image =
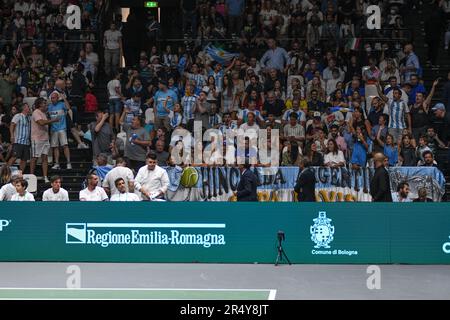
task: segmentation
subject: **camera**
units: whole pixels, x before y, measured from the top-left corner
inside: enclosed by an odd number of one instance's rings
[[[279,242],[280,240],[280,242],[285,240],[285,233],[282,231],[278,231],[277,236]]]

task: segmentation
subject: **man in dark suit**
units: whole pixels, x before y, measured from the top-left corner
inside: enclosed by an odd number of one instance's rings
[[[384,165],[385,156],[381,153],[376,153],[374,156],[375,172],[373,177],[370,183],[370,193],[372,197],[372,202],[392,202],[392,197],[390,187],[390,181],[389,174],[387,170]]]
[[[239,165],[239,169],[241,173],[241,177],[238,185],[236,194],[237,198],[237,201],[258,201],[257,194],[257,178],[255,174],[250,170],[251,165],[250,165],[248,160],[243,164]]]
[[[301,171],[296,183],[294,189],[298,194],[298,198],[297,198],[299,202],[316,202],[315,195],[315,186],[316,180],[314,170],[310,166],[310,162],[306,159],[300,160],[299,165]]]

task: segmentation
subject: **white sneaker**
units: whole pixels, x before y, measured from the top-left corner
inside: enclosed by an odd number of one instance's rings
[[[83,143],[78,144],[78,147],[76,148],[81,149],[89,149],[89,148],[86,144],[82,142]]]
[[[67,163],[67,169],[71,170],[72,168],[72,167],[71,163]]]
[[[50,168],[54,170],[59,170],[60,169],[60,165],[57,163],[56,163]]]
[[[46,175],[44,178],[45,183],[50,183],[50,181]]]

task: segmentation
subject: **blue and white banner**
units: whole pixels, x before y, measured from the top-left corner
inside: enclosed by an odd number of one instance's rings
[[[231,53],[226,51],[221,48],[216,47],[210,44],[206,48],[205,46],[205,51],[211,58],[212,59],[221,64],[224,65],[228,63],[234,58],[240,55],[236,53]]]
[[[170,185],[168,193],[168,200],[173,201],[236,201],[234,194],[240,179],[240,173],[238,167],[188,167],[190,171],[188,176],[187,168],[169,167],[167,169],[170,180]],[[333,202],[338,201],[371,201],[370,190],[370,181],[374,172],[374,168],[364,168],[357,170],[351,170],[344,168],[314,167],[316,178],[316,197],[317,201]],[[259,178],[258,197],[260,201],[296,201],[294,188],[299,172],[299,167],[257,167],[252,169]],[[441,171],[436,168],[414,167],[395,167],[389,169],[391,180],[391,189],[394,193],[399,182],[409,182],[411,190],[410,198],[416,198],[418,188],[427,187],[429,197],[436,201],[440,201],[444,193],[445,180]]]

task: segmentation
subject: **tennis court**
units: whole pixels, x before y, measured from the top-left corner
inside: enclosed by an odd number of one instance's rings
[[[367,271],[368,265],[282,265],[276,266],[269,264],[207,264],[193,263],[189,264],[99,263],[36,263],[26,262],[18,263],[6,262],[0,264],[0,299],[138,299],[229,300],[263,300],[342,299],[450,299],[450,268],[445,265],[380,265],[380,289],[369,289],[366,282],[370,276]],[[80,288],[67,288],[68,279],[74,275],[67,271],[75,264],[80,271]]]

